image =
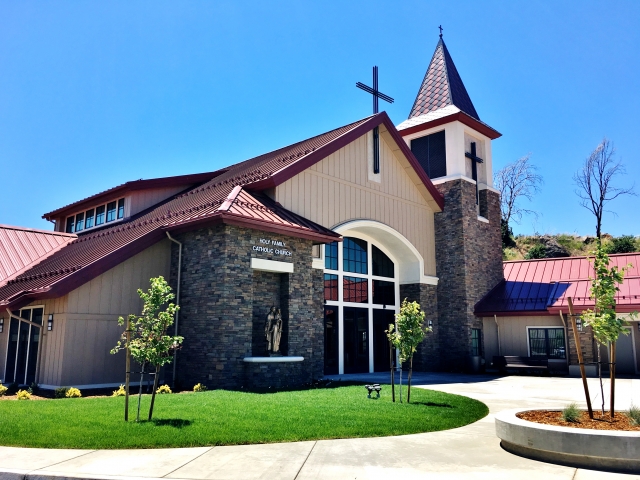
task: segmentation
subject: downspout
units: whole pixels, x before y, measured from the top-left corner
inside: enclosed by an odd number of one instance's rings
[[[499,325],[497,319],[497,315],[494,314],[494,320],[496,324],[497,330],[497,334],[498,352],[498,356],[501,356],[500,334],[499,329]]]
[[[178,241],[171,237],[170,233],[167,230],[166,234],[169,240],[177,244],[179,248],[178,259],[177,285],[176,298],[176,303],[179,307],[180,303],[180,296],[181,274],[182,243]],[[177,353],[177,349],[173,355],[173,376],[172,385],[175,390],[176,378],[176,371]],[[174,335],[177,336],[178,334],[179,310],[177,310],[175,314],[175,330]]]

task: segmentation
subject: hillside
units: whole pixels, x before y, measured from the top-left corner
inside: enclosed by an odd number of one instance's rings
[[[511,238],[511,246],[503,247],[503,260],[511,260],[576,256],[584,256],[590,254],[594,247],[595,237],[581,236],[570,234],[560,234],[556,235],[544,235],[532,236],[518,235]],[[627,253],[640,251],[640,237],[627,236],[613,237],[605,233],[602,237],[603,244],[609,253]]]

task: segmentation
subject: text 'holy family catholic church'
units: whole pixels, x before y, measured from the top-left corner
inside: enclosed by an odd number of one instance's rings
[[[141,311],[136,289],[148,289],[150,277],[164,275],[179,297],[178,333],[185,338],[175,366],[163,372],[165,382],[189,387],[200,381],[211,388],[276,387],[307,383],[328,374],[385,371],[389,368],[389,347],[384,333],[404,298],[419,301],[434,332],[427,335],[413,361],[417,370],[462,370],[483,353],[483,321],[474,315],[474,305],[503,279],[499,195],[492,185],[491,141],[501,134],[481,121],[444,43],[440,38],[407,121],[395,126],[384,111],[303,141],[214,172],[129,182],[45,214],[44,218],[55,222],[55,232],[3,226],[4,246],[21,244],[21,252],[0,263],[0,377],[5,383],[38,384],[42,387],[75,386],[82,388],[116,386],[124,381],[124,354],[109,355],[122,330],[116,318]],[[277,344],[279,355],[267,353]]]

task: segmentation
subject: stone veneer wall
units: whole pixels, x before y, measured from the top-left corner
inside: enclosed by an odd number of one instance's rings
[[[461,179],[435,185],[445,198],[445,207],[443,212],[435,214],[436,269],[439,280],[437,289],[438,305],[438,338],[440,346],[441,368],[447,370],[460,370],[465,368],[467,358],[471,353],[471,328],[482,328],[482,319],[474,316],[474,306],[481,298],[503,279],[503,273],[500,228],[500,213],[499,194],[486,189],[480,191],[479,203],[489,223],[478,220],[478,212],[475,200],[475,184]]]
[[[404,285],[400,285],[400,300],[416,301],[421,305],[421,309],[425,312],[425,326],[427,326],[430,319],[433,323],[433,331],[427,335],[414,355],[413,368],[419,371],[432,371],[439,370],[440,366],[440,356],[438,316],[437,289],[436,285],[416,284],[408,284]]]
[[[322,272],[311,268],[311,241],[227,225],[218,225],[175,235],[177,240],[183,242],[181,292],[179,320],[179,334],[185,337],[183,348],[178,352],[177,369],[177,385],[188,388],[201,381],[210,388],[268,387],[269,378],[259,379],[260,369],[245,368],[244,357],[254,355],[253,341],[260,329],[264,330],[264,320],[272,301],[279,295],[285,328],[282,341],[287,343],[286,353],[291,356],[303,356],[305,361],[289,368],[288,381],[289,385],[307,383],[322,376],[323,362]],[[252,271],[250,264],[252,257],[294,263],[294,274],[271,274]],[[293,254],[289,257],[253,251],[253,245],[260,245],[259,238],[282,240]],[[171,285],[176,286],[178,247],[174,243],[172,250]],[[248,380],[244,374],[253,376]]]
[[[590,327],[583,327],[582,332],[579,332],[580,341],[584,362],[592,362],[597,361],[597,356],[596,343]],[[569,323],[566,330],[568,333],[569,365],[577,365],[579,364],[576,345],[575,338],[571,324]],[[568,316],[564,318],[568,321]]]

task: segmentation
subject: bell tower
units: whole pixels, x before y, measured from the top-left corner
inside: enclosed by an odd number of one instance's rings
[[[399,131],[427,174],[445,198],[444,211],[435,215],[436,272],[439,279],[437,288],[438,334],[440,370],[478,369],[482,350],[482,320],[474,315],[474,305],[503,278],[500,227],[500,194],[493,186],[492,157],[491,141],[501,137],[500,133],[481,121],[441,35],[408,118],[397,127]]]

